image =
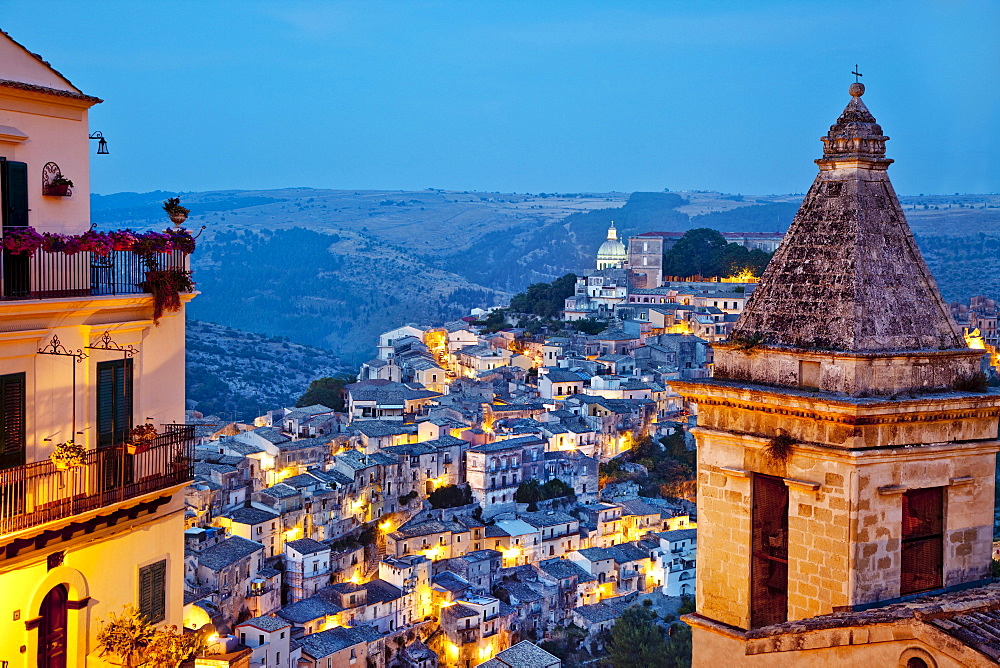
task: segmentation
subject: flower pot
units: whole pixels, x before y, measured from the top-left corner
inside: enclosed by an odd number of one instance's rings
[[[182,225],[186,220],[189,214],[177,212],[169,214],[170,219],[178,226]]]
[[[129,455],[133,455],[138,454],[144,452],[149,449],[150,445],[149,443],[126,443],[126,449]]]
[[[68,184],[50,184],[44,188],[43,194],[47,196],[61,197],[70,196],[69,186]]]

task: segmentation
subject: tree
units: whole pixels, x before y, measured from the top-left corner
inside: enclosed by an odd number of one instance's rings
[[[101,656],[111,656],[118,659],[117,664],[129,668],[137,668],[149,666],[176,668],[189,658],[201,645],[202,640],[200,635],[180,632],[175,625],[158,629],[146,620],[134,605],[125,605],[120,614],[110,613],[108,620],[102,622],[97,635],[97,641],[101,649]]]
[[[717,269],[718,255],[728,244],[722,234],[714,230],[706,228],[700,228],[687,231],[665,254],[663,271],[666,276],[711,276],[718,275]]]
[[[544,318],[557,318],[562,310],[566,299],[574,294],[577,275],[570,273],[550,283],[538,283],[530,285],[525,291],[514,296],[510,302],[510,310],[514,312],[538,316]]]
[[[520,503],[536,503],[544,499],[544,493],[537,480],[531,479],[532,480],[522,481],[515,493],[515,502]]]
[[[607,328],[609,324],[607,320],[601,320],[593,318],[585,318],[570,322],[569,324],[578,331],[590,335],[594,335],[599,333]]]
[[[515,493],[515,502],[532,504],[542,501],[562,497],[575,496],[575,490],[560,479],[555,478],[541,485],[536,479],[522,481]]]
[[[668,659],[664,666],[675,666],[679,668],[690,668],[692,660],[692,633],[690,627],[684,623],[672,624],[668,632],[670,640],[667,646],[667,655]]]
[[[490,312],[484,323],[487,332],[496,332],[509,327],[506,318],[506,310],[502,309],[497,309]]]
[[[320,378],[312,381],[307,390],[296,402],[296,407],[301,407],[320,404],[338,411],[343,411],[345,406],[344,389],[346,385],[355,382],[356,378],[346,375]]]
[[[663,275],[674,276],[732,277],[747,272],[759,277],[766,267],[772,255],[758,249],[751,250],[738,243],[728,243],[723,235],[715,230],[707,228],[699,228],[688,231],[669,249],[664,253]]]
[[[664,629],[655,623],[656,614],[649,609],[634,606],[625,610],[612,627],[608,644],[608,658],[613,668],[646,668],[650,666],[667,667],[678,665],[670,656]]]
[[[472,502],[471,490],[468,487],[455,485],[448,485],[437,488],[428,495],[428,500],[434,509],[449,508],[466,505]]]

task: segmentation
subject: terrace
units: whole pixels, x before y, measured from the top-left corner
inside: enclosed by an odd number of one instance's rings
[[[5,249],[0,255],[3,270],[0,274],[0,300],[28,300],[113,295],[141,294],[150,292],[149,271],[189,271],[189,255],[176,249],[168,253],[156,253],[151,259],[131,250],[114,250],[105,255],[84,251],[73,254],[40,251],[31,256],[26,253],[15,254]]]
[[[161,424],[161,432],[145,449],[134,454],[128,454],[124,447],[109,447],[88,451],[81,465],[60,469],[53,462],[46,460],[0,470],[0,535],[7,535],[116,504],[191,481],[195,437],[193,425]]]

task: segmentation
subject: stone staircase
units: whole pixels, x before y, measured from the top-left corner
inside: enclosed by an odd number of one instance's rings
[[[364,578],[368,580],[376,576],[378,571],[378,567],[379,563],[386,554],[386,542],[384,536],[380,535],[375,545],[375,549],[369,553],[366,549],[366,564],[364,574]]]

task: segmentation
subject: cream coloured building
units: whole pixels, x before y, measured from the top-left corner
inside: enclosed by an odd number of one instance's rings
[[[0,662],[9,668],[102,665],[96,640],[100,620],[132,603],[154,623],[181,625],[183,601],[183,489],[191,478],[194,429],[184,426],[184,311],[165,313],[154,327],[152,296],[144,291],[149,269],[182,270],[188,258],[179,252],[155,256],[156,266],[129,250],[116,250],[101,258],[87,251],[70,254],[38,250],[32,257],[3,250],[0,277]],[[33,229],[77,236],[89,229],[89,156],[98,146],[89,140],[88,109],[102,100],[82,93],[57,71],[6,35],[0,32],[0,190],[3,237]],[[58,446],[71,440],[85,449],[62,469],[49,459]],[[159,434],[141,448],[128,449],[132,426],[152,423]],[[52,187],[59,174],[74,183],[71,187]]]

